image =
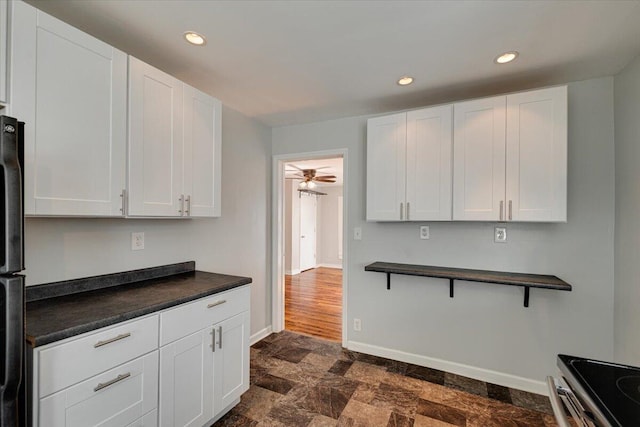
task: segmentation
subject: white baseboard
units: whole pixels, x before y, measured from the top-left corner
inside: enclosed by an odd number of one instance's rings
[[[272,333],[272,328],[273,327],[269,326],[261,330],[250,336],[250,344],[251,346],[260,341]]]
[[[453,362],[425,356],[353,341],[348,341],[347,349],[363,353],[436,369],[460,375],[503,386],[543,395],[548,395],[548,390],[545,381],[537,381],[522,377]]]
[[[322,264],[318,264],[317,267],[323,267],[330,268],[341,269],[343,268],[342,264],[338,264],[320,263]]]
[[[302,271],[298,269],[293,269],[295,270],[285,270],[285,275],[296,275],[300,273]]]

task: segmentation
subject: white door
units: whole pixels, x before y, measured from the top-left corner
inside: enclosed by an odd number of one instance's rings
[[[221,105],[220,101],[185,84],[184,91],[184,179],[183,192],[186,198],[185,205],[185,216],[208,217],[220,216],[221,210]]]
[[[214,380],[216,409],[214,416],[227,407],[242,395],[249,387],[249,312],[245,311],[214,326],[216,330],[217,347],[214,356],[215,382]]]
[[[405,197],[406,138],[406,112],[387,116],[369,119],[367,123],[367,209],[366,216],[368,221],[399,221],[405,219],[404,207]]]
[[[509,220],[518,221],[561,222],[566,221],[567,161],[567,88],[564,86],[520,93],[507,96],[506,148],[506,190],[507,216]]]
[[[406,193],[406,212],[405,219],[410,220],[451,220],[452,214],[452,175],[451,159],[452,155],[452,129],[453,109],[452,105],[447,105],[407,112]]]
[[[12,2],[12,60],[12,101],[10,114],[25,122],[25,214],[33,215],[123,216],[121,192],[125,189],[126,136],[127,59],[126,54],[89,35],[22,2]]]
[[[200,427],[213,417],[213,352],[212,347],[213,343],[212,328],[207,328],[160,348],[160,426],[167,427],[182,427],[187,426]]]
[[[183,83],[171,76],[135,58],[129,56],[129,191],[128,214],[134,216],[183,216],[184,202],[182,190],[183,138]]]
[[[497,221],[505,218],[505,96],[500,96],[454,104],[454,131],[453,220]]]
[[[316,231],[317,209],[317,201],[316,196],[300,193],[300,201],[300,270],[303,271],[316,267]]]

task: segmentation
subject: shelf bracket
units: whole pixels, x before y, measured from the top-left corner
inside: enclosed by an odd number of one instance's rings
[[[525,286],[524,289],[524,307],[529,307],[529,300],[530,292],[530,288],[529,286]]]
[[[387,290],[391,289],[390,288],[391,281],[390,280],[391,273],[386,273],[387,281]]]
[[[450,298],[453,298],[454,296],[454,279],[450,278],[449,281],[450,294]]]

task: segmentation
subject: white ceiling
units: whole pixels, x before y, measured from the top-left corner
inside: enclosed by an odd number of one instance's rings
[[[270,126],[277,126],[326,120],[341,117],[385,112],[504,92],[616,74],[640,52],[640,1],[274,1],[28,0],[32,4],[220,99],[226,105]],[[181,37],[185,30],[195,30],[207,36],[206,47],[190,47]],[[498,66],[492,61],[500,52],[518,49],[520,56],[513,64]],[[400,88],[395,82],[403,74],[415,76],[415,84]]]

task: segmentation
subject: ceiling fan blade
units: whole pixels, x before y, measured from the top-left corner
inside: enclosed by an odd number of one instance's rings
[[[334,179],[321,177],[319,178],[315,178],[314,181],[321,182],[325,182],[334,183],[337,181]]]
[[[334,175],[316,175],[316,178],[334,178],[335,180],[336,176]]]
[[[304,180],[304,178],[298,177],[285,177],[285,179],[300,180]]]
[[[297,170],[297,171],[301,171],[302,173],[303,169],[300,168],[293,164],[286,164],[285,167],[291,167]]]

